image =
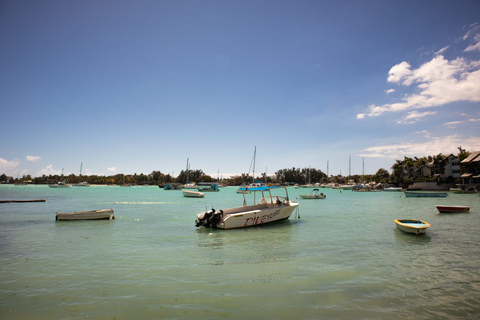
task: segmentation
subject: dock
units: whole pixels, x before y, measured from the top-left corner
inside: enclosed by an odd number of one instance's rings
[[[0,203],[21,203],[38,202],[46,202],[46,200],[44,199],[35,199],[31,200],[0,200]]]

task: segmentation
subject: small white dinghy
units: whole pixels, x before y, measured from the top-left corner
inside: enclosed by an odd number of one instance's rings
[[[56,215],[56,220],[92,220],[111,219],[109,218],[115,219],[114,213],[114,209],[99,209],[101,210],[96,210],[77,212],[63,213],[57,212]]]
[[[205,195],[205,193],[189,190],[182,189],[183,195],[184,197],[188,197],[203,198]]]

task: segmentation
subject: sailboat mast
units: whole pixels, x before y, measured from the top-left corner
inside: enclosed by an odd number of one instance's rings
[[[256,145],[254,151],[253,167],[253,183],[255,183],[255,169],[256,153]]]
[[[329,161],[327,161],[327,185],[329,182]]]

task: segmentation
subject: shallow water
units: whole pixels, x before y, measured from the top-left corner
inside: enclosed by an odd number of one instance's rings
[[[14,186],[0,185],[0,199],[46,199],[46,203],[20,203],[0,204],[0,319],[60,319],[73,318],[114,319],[203,318],[216,319],[314,318],[397,319],[413,318],[428,319],[476,318],[480,311],[480,199],[478,195],[450,195],[446,198],[405,198],[401,192],[377,192],[367,193],[322,189],[328,198],[321,200],[298,200],[300,218],[260,227],[231,230],[198,229],[193,225],[196,215],[212,205],[217,209],[241,205],[243,197],[235,193],[235,188],[226,188],[217,193],[207,193],[204,199],[184,198],[181,191],[166,191],[157,187],[133,187],[95,186],[84,188],[53,189],[46,186]],[[105,221],[55,221],[55,213],[113,208],[117,219]],[[398,231],[393,221],[397,218],[423,219],[432,225],[425,235],[417,236]],[[454,214],[436,214],[435,204],[470,205],[470,213]],[[290,198],[294,199],[312,189],[289,189]]]

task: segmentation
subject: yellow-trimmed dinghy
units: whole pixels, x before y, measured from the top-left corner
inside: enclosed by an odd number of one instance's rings
[[[395,222],[398,229],[405,232],[414,234],[418,235],[419,234],[423,234],[427,231],[425,230],[430,227],[430,224],[422,220],[404,219],[395,219],[394,222]]]

